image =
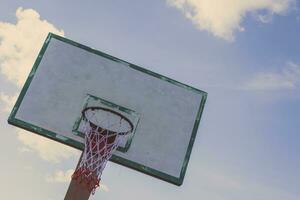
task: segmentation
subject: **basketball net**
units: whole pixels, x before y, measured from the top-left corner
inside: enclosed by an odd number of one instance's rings
[[[88,190],[93,194],[94,194],[97,187],[99,187],[102,173],[105,167],[107,162],[111,157],[113,153],[125,137],[123,136],[133,131],[133,126],[131,122],[124,116],[112,110],[106,108],[98,107],[89,107],[82,110],[83,122],[83,131],[85,134],[85,146],[80,163],[71,178],[76,180],[85,185]]]

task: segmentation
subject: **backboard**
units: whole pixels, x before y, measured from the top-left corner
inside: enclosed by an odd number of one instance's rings
[[[178,185],[182,184],[206,99],[207,93],[135,65],[70,40],[50,33],[47,38],[38,56],[8,120],[9,123],[54,140],[76,148],[82,150],[84,141],[81,129],[82,120],[81,111],[88,106],[100,106],[115,110],[130,119],[134,126],[134,130],[119,147],[110,160],[114,162],[169,182]]]

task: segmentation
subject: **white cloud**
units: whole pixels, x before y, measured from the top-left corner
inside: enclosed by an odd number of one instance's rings
[[[229,41],[234,41],[234,33],[237,31],[244,31],[245,29],[241,24],[244,17],[249,13],[253,13],[255,14],[263,11],[267,13],[266,15],[257,14],[259,21],[266,23],[270,21],[272,16],[275,14],[281,15],[287,12],[292,5],[294,5],[295,0],[167,0],[168,4],[173,6],[180,10],[184,15],[187,19],[191,20],[196,27],[201,30],[205,30],[210,32],[214,35]]]
[[[33,150],[24,146],[21,147],[17,150],[21,153],[28,153],[35,152]]]
[[[71,178],[72,175],[74,171],[73,169],[70,169],[66,171],[61,170],[55,171],[54,174],[49,175],[46,177],[46,181],[48,182],[55,183],[65,183],[70,182]]]
[[[18,8],[16,12],[17,22],[18,23],[14,24],[4,22],[0,22],[0,69],[2,74],[6,77],[13,83],[19,86],[22,86],[24,82],[44,41],[48,33],[51,32],[61,35],[65,35],[63,31],[58,29],[53,25],[45,20],[40,19],[39,13],[32,9],[28,9]]]
[[[16,101],[17,97],[16,95],[12,96],[7,95],[4,93],[0,93],[0,102],[1,100],[4,104],[4,109],[2,109],[6,112],[10,112]]]
[[[251,80],[246,83],[243,87],[243,89],[252,90],[275,90],[288,89],[292,89],[296,88],[300,81],[300,66],[292,62],[288,62],[281,71],[275,72],[263,72],[258,74]]]
[[[268,23],[272,21],[272,16],[273,18],[272,14],[268,13],[270,14],[260,15],[258,15],[258,20],[263,23]]]
[[[107,192],[109,192],[109,190],[108,186],[102,183],[100,183],[100,190]]]
[[[26,148],[22,147],[20,147],[19,152],[24,153],[30,152],[34,152],[38,154],[43,160],[54,163],[57,163],[64,159],[66,159],[75,156],[75,157],[79,157],[79,151],[67,146],[51,140],[42,137],[32,133],[26,131],[22,129],[17,129],[17,136],[20,141],[26,146]]]
[[[52,183],[69,183],[71,181],[71,177],[74,171],[73,169],[70,169],[66,171],[60,170],[55,171],[53,174],[49,175],[46,176],[46,181]],[[100,190],[107,192],[109,192],[109,190],[108,186],[102,183],[102,180],[99,187]]]

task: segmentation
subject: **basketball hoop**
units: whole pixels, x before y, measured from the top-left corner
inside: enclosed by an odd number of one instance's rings
[[[84,124],[83,127],[83,131],[85,134],[85,146],[80,163],[72,176],[72,179],[76,179],[80,182],[85,184],[87,189],[94,195],[95,190],[100,184],[101,176],[107,162],[126,134],[127,135],[133,131],[133,125],[131,121],[127,118],[121,114],[117,112],[107,108],[101,107],[86,107],[82,112],[82,116]]]

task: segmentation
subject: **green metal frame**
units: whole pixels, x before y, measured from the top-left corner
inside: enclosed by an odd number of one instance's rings
[[[104,57],[113,61],[122,63],[131,68],[145,73],[152,76],[171,83],[178,86],[189,90],[202,95],[202,99],[199,105],[198,112],[195,121],[192,133],[186,153],[184,161],[182,165],[180,176],[178,177],[173,176],[145,166],[127,159],[114,155],[111,157],[110,161],[114,162],[119,164],[136,170],[160,179],[179,186],[182,185],[187,168],[192,149],[196,136],[201,117],[207,97],[207,93],[198,89],[192,87],[169,78],[125,61],[102,52],[78,43],[60,36],[56,35],[52,33],[49,33],[39,54],[27,79],[15,104],[8,119],[8,123],[27,130],[75,148],[82,150],[84,149],[84,145],[78,141],[62,136],[50,131],[36,126],[16,118],[17,112],[34,76],[36,71],[51,40],[53,38],[90,52],[98,55]]]

